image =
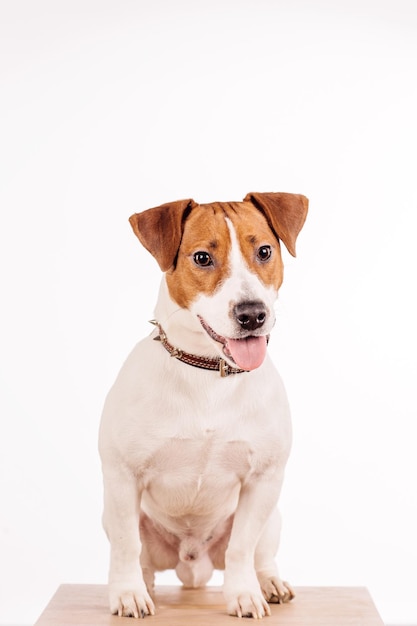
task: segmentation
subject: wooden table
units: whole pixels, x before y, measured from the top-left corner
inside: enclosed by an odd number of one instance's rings
[[[105,585],[61,585],[34,626],[132,626],[139,623],[150,626],[232,626],[236,624],[250,624],[254,622],[246,619],[238,621],[227,615],[221,589],[217,587],[208,587],[196,590],[173,586],[162,586],[156,589],[156,616],[146,617],[144,622],[110,615],[107,602],[107,589]],[[263,625],[268,626],[384,626],[366,587],[297,587],[295,599],[290,603],[282,605],[271,605],[272,616],[264,618]]]

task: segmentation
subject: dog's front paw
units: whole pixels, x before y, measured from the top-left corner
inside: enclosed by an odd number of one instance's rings
[[[111,613],[120,617],[125,617],[142,618],[147,615],[155,615],[155,608],[153,602],[145,588],[143,589],[139,588],[133,589],[118,583],[119,584],[111,584],[109,588],[110,604]]]
[[[229,615],[236,616],[240,618],[245,617],[251,617],[256,619],[260,619],[265,616],[270,614],[269,606],[261,594],[250,592],[244,592],[232,597],[227,597],[227,609]]]
[[[274,576],[265,577],[259,576],[262,592],[268,603],[277,603],[279,604],[291,601],[295,596],[295,594],[289,583],[280,580],[278,577]]]

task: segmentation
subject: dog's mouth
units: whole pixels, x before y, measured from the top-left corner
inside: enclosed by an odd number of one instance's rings
[[[201,316],[198,316],[200,323],[208,335],[216,342],[222,344],[223,348],[223,352],[225,356],[243,370],[250,371],[259,367],[264,361],[266,354],[268,339],[267,335],[257,336],[249,335],[243,338],[227,338],[220,335],[213,330]]]

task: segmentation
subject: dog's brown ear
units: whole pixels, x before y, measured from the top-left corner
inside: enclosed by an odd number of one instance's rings
[[[132,215],[129,220],[134,232],[142,244],[156,259],[162,271],[166,272],[174,263],[181,241],[184,221],[189,212],[197,204],[191,199],[187,199],[169,203]]]
[[[308,208],[308,199],[304,196],[299,194],[283,193],[255,193],[249,192],[244,199],[245,202],[252,202],[257,208],[263,212],[270,226],[275,233],[283,242],[291,255],[295,257],[296,253],[295,245],[297,237],[306,219]]]

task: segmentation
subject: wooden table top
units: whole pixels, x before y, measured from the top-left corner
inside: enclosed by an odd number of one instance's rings
[[[292,602],[282,605],[271,605],[272,616],[263,618],[265,626],[384,626],[366,587],[295,587],[296,597]],[[238,623],[235,618],[227,615],[221,587],[207,587],[203,589],[185,589],[179,586],[161,586],[156,588],[156,615],[145,618],[147,626],[231,626]],[[34,626],[128,626],[139,623],[131,618],[120,618],[109,614],[106,585],[67,585],[60,586],[41,616]]]

